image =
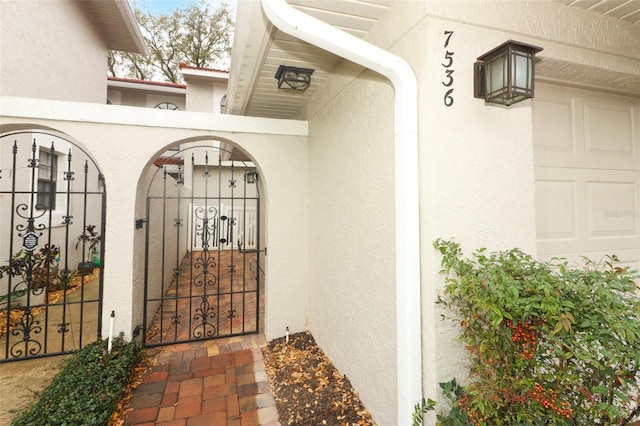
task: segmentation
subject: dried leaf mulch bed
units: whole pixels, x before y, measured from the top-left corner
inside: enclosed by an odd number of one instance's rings
[[[48,292],[47,303],[52,305],[64,299],[65,293],[68,296],[80,289],[84,285],[86,285],[92,282],[99,277],[99,270],[97,267],[93,272],[83,277],[78,275],[73,278],[66,289],[62,289]],[[9,312],[9,332],[20,326],[25,313],[24,307],[10,307]],[[7,331],[7,320],[6,309],[0,316],[0,337],[5,335]],[[37,315],[45,311],[45,305],[34,307],[29,310],[31,315]]]
[[[280,417],[281,425],[312,426],[324,425],[333,426],[356,426],[375,425],[370,415],[353,389],[348,379],[340,373],[317,345],[312,335],[308,332],[291,334],[288,344],[284,337],[272,341],[263,350],[265,366]]]
[[[134,389],[138,387],[142,382],[144,378],[151,370],[152,360],[150,354],[146,351],[143,350],[142,355],[142,360],[133,370],[128,384],[114,412],[110,418],[107,426],[123,426],[127,415],[132,409],[131,403]]]

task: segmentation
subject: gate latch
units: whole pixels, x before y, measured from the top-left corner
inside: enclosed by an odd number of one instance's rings
[[[243,249],[243,245],[239,239],[237,243],[239,253],[244,254],[259,253],[264,252],[266,257],[267,252],[267,248],[266,247],[262,250],[254,249]]]
[[[135,222],[135,229],[139,229],[143,228],[143,224],[148,221],[145,219],[136,219]]]

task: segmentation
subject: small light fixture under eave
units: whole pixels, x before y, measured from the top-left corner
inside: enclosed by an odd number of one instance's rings
[[[250,172],[245,172],[245,179],[248,184],[255,184],[258,179],[258,175],[257,172],[253,171],[248,171]]]
[[[534,89],[535,55],[544,49],[531,45],[510,40],[479,57],[474,65],[474,97],[484,99],[486,103],[493,103],[507,106],[534,97]]]
[[[289,88],[298,91],[304,91],[309,87],[311,80],[311,75],[314,71],[313,69],[292,67],[288,66],[280,65],[274,77],[278,80],[278,89],[285,89]]]

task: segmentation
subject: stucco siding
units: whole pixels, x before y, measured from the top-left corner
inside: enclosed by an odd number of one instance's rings
[[[0,1],[0,14],[4,24],[0,28],[0,49],[2,56],[0,63],[0,95],[102,103],[106,103],[107,46],[97,31],[92,26],[79,2],[30,0],[32,1]],[[4,25],[5,20],[10,20],[20,23],[16,25]]]
[[[419,89],[420,229],[422,254],[423,386],[426,397],[438,397],[438,383],[456,377],[464,379],[465,355],[455,340],[457,330],[452,323],[442,321],[435,301],[444,281],[432,242],[437,238],[456,238],[468,252],[483,246],[495,250],[517,247],[535,255],[536,249],[531,101],[506,108],[492,107],[473,97],[473,64],[478,56],[511,38],[544,47],[539,64],[550,63],[550,70],[560,61],[566,66],[552,76],[572,81],[576,67],[589,70],[589,81],[606,81],[609,70],[626,74],[631,81],[638,76],[637,29],[591,12],[569,9],[555,2],[500,3],[499,13],[486,2],[397,2],[366,36],[375,44],[404,58],[415,70]],[[393,188],[377,180],[393,182],[392,96],[388,83],[352,64],[342,62],[304,111],[310,123],[310,221],[311,227],[310,328],[330,357],[349,376],[379,424],[395,424],[395,373],[387,374],[395,361],[395,328],[393,238]],[[445,105],[445,93],[452,87],[453,105]],[[453,69],[453,84],[447,87],[446,69]],[[445,68],[447,50],[452,52],[453,64]],[[585,26],[593,30],[593,36],[584,36]],[[447,47],[445,30],[453,32]]]
[[[422,56],[430,59],[424,66],[413,65],[419,78],[420,96],[421,220],[423,296],[423,357],[425,393],[428,397],[438,390],[436,383],[464,377],[464,353],[455,339],[458,330],[452,322],[441,322],[439,309],[433,303],[444,282],[438,271],[440,259],[430,245],[435,238],[456,238],[468,253],[480,247],[496,250],[517,247],[536,256],[535,194],[532,134],[533,130],[531,100],[506,108],[485,105],[482,100],[473,98],[473,63],[477,56],[511,38],[543,47],[538,66],[551,61],[555,78],[577,83],[574,69],[579,66],[587,70],[591,81],[607,81],[608,69],[627,73],[628,81],[638,78],[637,46],[630,42],[638,30],[594,13],[570,10],[562,5],[543,2],[526,3],[516,2],[500,8],[497,19],[491,20],[489,9],[482,11],[478,4],[468,4],[471,10],[437,1],[428,12],[431,16],[398,45],[413,64],[424,60],[416,59],[415,46],[426,46]],[[453,106],[445,106],[445,54],[453,51]],[[445,31],[454,31],[449,44],[445,49]],[[592,28],[593,35],[585,37],[584,27]],[[566,67],[554,68],[558,60],[562,60]],[[487,22],[495,22],[498,28],[487,28]],[[619,56],[611,56],[614,50]]]
[[[218,101],[218,105],[215,104],[215,85],[210,81],[196,81],[188,81],[187,90],[186,108],[191,111],[195,111],[215,113],[219,113],[219,99]]]
[[[132,329],[142,317],[139,277],[140,247],[135,222],[141,211],[135,207],[139,198],[137,181],[144,178],[152,160],[176,143],[216,139],[235,144],[250,154],[257,167],[264,190],[265,216],[265,244],[269,254],[265,258],[266,292],[265,335],[270,339],[283,335],[287,325],[293,333],[307,328],[308,294],[307,278],[308,272],[308,243],[307,148],[305,123],[236,117],[215,120],[208,114],[191,113],[117,106],[6,98],[0,98],[4,110],[0,120],[0,133],[25,126],[52,128],[69,135],[81,143],[94,158],[104,174],[107,187],[107,200],[105,250],[103,323],[108,324],[110,311],[115,310],[114,332],[130,336]]]
[[[394,238],[393,139],[393,92],[389,83],[375,73],[365,72],[360,80],[355,81],[310,117],[310,237],[310,329],[320,345],[341,371],[347,375],[378,423],[382,425],[394,424],[396,399],[396,367]]]
[[[138,183],[136,202],[136,219],[148,219],[141,228],[135,228],[134,241],[133,300],[138,302],[133,304],[132,322],[134,326],[143,324],[144,306],[142,302],[144,297],[145,266],[147,273],[147,299],[155,299],[162,298],[174,280],[173,270],[183,258],[187,252],[186,244],[178,245],[178,241],[186,241],[187,227],[174,227],[174,222],[163,217],[159,212],[163,211],[174,213],[179,208],[175,199],[178,195],[177,187],[169,176],[166,187],[162,178],[162,172],[156,165],[148,165]],[[151,324],[161,302],[156,301],[147,305],[147,324]],[[185,217],[188,213],[186,206],[182,206],[180,217]],[[149,213],[147,217],[147,195],[157,198],[149,201]],[[188,196],[189,188],[181,188],[181,196]],[[165,194],[168,199],[165,203],[158,199],[159,194]],[[148,244],[148,260],[145,258],[147,254],[144,249]]]

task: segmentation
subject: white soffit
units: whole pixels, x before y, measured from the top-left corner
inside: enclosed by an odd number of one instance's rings
[[[147,47],[133,12],[127,0],[87,0],[79,2],[88,12],[105,38],[109,49],[138,53],[145,55],[149,54]]]
[[[629,22],[640,26],[640,0],[554,0],[556,1],[571,6],[601,13],[607,16]]]
[[[237,22],[247,26],[236,30],[229,84],[228,105],[228,114],[261,117],[300,119],[306,102],[320,88],[342,59],[281,32],[272,26],[263,14],[259,1],[239,1]],[[290,5],[329,24],[363,39],[396,0],[287,0]],[[640,0],[551,0],[571,7],[587,10],[636,25],[640,27]],[[314,69],[310,86],[305,92],[295,92],[278,88],[274,77],[279,64]],[[586,74],[578,83],[596,87],[609,85],[612,77],[618,82],[614,89],[636,95],[638,91],[637,76],[608,75],[595,81]],[[539,75],[551,80],[564,78],[550,65],[559,65],[549,62],[547,69],[542,65]]]
[[[264,50],[256,53],[262,57],[254,58],[257,70],[246,66],[239,69],[233,69],[238,59],[242,62],[249,58],[233,58],[231,74],[239,72],[238,83],[232,98],[229,110],[231,114],[261,117],[284,118],[299,118],[301,110],[308,100],[325,81],[334,68],[342,59],[321,49],[317,48],[279,31],[267,23],[267,31],[271,31],[268,38],[256,41],[262,35],[256,34],[251,37],[251,42],[264,45]],[[371,28],[386,12],[393,0],[288,0],[289,4],[305,13],[362,39]],[[305,92],[294,92],[290,90],[278,89],[275,74],[280,65],[314,69],[310,86]],[[244,22],[255,22],[260,20],[254,15],[262,12],[260,7],[252,9],[253,17]]]

